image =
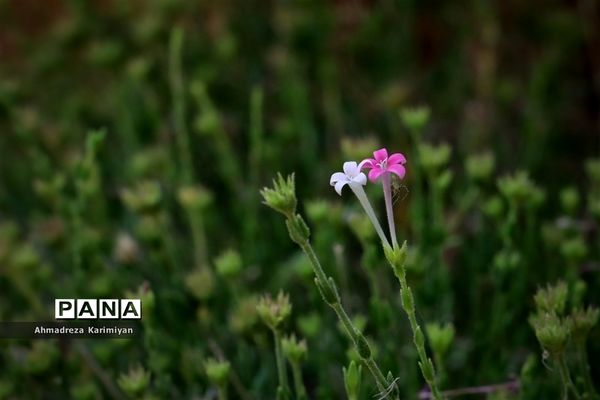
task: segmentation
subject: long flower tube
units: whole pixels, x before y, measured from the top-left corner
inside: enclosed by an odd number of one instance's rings
[[[393,210],[393,206],[391,184],[391,174],[395,174],[401,179],[403,179],[406,171],[404,166],[406,159],[404,155],[400,153],[395,153],[388,156],[387,149],[383,148],[373,152],[374,158],[364,160],[360,163],[360,167],[369,170],[368,177],[371,182],[381,181],[384,193],[384,197],[386,206],[386,211],[391,240],[394,248],[398,248]]]
[[[365,192],[363,187],[367,182],[367,178],[365,174],[361,172],[362,164],[358,164],[353,161],[348,161],[343,164],[343,172],[337,172],[333,174],[330,179],[330,185],[334,187],[337,193],[341,196],[343,187],[348,185],[355,195],[366,213],[383,244],[389,246],[389,243],[377,218],[373,208]]]

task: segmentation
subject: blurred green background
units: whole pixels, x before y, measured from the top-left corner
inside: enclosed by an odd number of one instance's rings
[[[136,340],[70,342],[9,340],[0,342],[0,399],[216,398],[215,383],[206,375],[205,361],[210,357],[230,361],[229,398],[274,399],[277,380],[270,334],[254,312],[258,295],[287,291],[294,309],[285,331],[307,339],[308,354],[302,370],[310,399],[345,399],[341,367],[357,357],[314,286],[311,268],[290,240],[281,219],[261,204],[259,190],[278,172],[295,174],[301,210],[308,215],[315,245],[326,270],[336,278],[346,306],[376,347],[378,362],[398,376],[403,398],[416,398],[423,385],[395,281],[352,196],[338,197],[329,185],[329,176],[347,160],[361,160],[380,147],[406,154],[408,173],[395,203],[400,236],[411,244],[410,278],[423,322],[453,323],[456,333],[449,350],[441,357],[443,390],[520,381],[521,391],[495,392],[489,398],[558,398],[558,382],[545,362],[527,318],[534,310],[533,295],[538,287],[561,280],[568,282],[572,307],[600,301],[600,160],[600,114],[600,7],[595,0],[556,1],[450,2],[386,1],[71,1],[0,0],[0,320],[51,320],[54,298],[141,297],[144,301],[144,335]],[[600,332],[594,330],[587,345],[594,379],[599,382]],[[370,398],[376,390],[365,372],[361,398]],[[380,192],[371,187],[379,215],[384,216]]]

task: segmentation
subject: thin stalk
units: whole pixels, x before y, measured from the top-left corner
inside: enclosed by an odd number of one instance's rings
[[[226,384],[224,385],[220,385],[218,388],[218,399],[221,400],[227,400],[228,398],[227,390],[227,386]]]
[[[197,266],[204,265],[208,265],[208,258],[206,240],[206,236],[204,226],[204,222],[201,213],[202,211],[195,209],[191,211],[189,216],[190,220],[191,229],[194,248],[194,256]]]
[[[427,355],[424,344],[422,331],[416,318],[416,313],[412,293],[406,279],[406,272],[403,264],[398,269],[394,268],[397,277],[401,286],[402,306],[408,317],[413,336],[413,341],[417,351],[420,360],[422,373],[424,378],[429,386],[435,400],[441,400],[442,398],[441,394],[437,386],[435,372],[432,367],[431,374],[433,378],[428,378],[426,374],[424,373],[423,368],[431,362]],[[404,300],[408,298],[408,302]]]
[[[302,378],[302,374],[300,364],[297,362],[291,362],[292,374],[293,374],[294,386],[296,394],[296,398],[299,400],[307,400],[307,395],[306,390]]]
[[[585,390],[588,395],[591,399],[598,399],[598,394],[596,391],[591,377],[589,363],[585,346],[585,341],[581,340],[576,342],[576,349],[578,361],[584,381]]]
[[[577,391],[575,386],[570,376],[568,368],[566,364],[565,358],[563,354],[556,355],[555,361],[558,367],[562,385],[562,400],[568,400],[569,396],[569,392],[571,392],[576,400],[580,400],[582,398]]]
[[[349,183],[349,185],[352,191],[353,191],[374,227],[383,244],[389,246],[389,243],[378,220],[362,186],[358,184]],[[393,237],[395,239],[395,233]],[[391,193],[390,196],[391,199]]]
[[[181,161],[181,175],[183,183],[190,183],[193,179],[193,168],[189,137],[185,121],[186,110],[182,66],[183,31],[181,27],[177,27],[172,30],[169,47],[169,79],[172,101],[175,135],[175,139],[178,155]]]
[[[393,248],[397,248],[398,246],[395,229],[395,223],[394,218],[392,197],[391,188],[391,174],[386,172],[382,176],[382,181],[386,210],[387,217]]]
[[[354,325],[340,302],[337,302],[330,305],[336,313],[346,332],[353,342],[358,350],[358,342],[368,343],[362,334]],[[309,241],[305,240],[298,243],[310,261],[317,279],[322,286],[329,285],[329,282],[323,269]],[[386,393],[387,382],[381,370],[371,356],[367,358],[361,358],[365,366],[369,369],[375,380],[378,389],[380,393]]]
[[[273,333],[275,345],[275,352],[279,383],[279,387],[284,389],[283,390],[287,393],[289,390],[286,367],[281,347],[281,336],[278,330],[274,328]]]

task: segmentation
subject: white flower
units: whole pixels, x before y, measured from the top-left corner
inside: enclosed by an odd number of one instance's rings
[[[343,187],[347,185],[349,186],[357,198],[369,218],[382,242],[383,243],[389,246],[388,242],[364,190],[363,186],[365,186],[367,182],[367,176],[360,171],[364,163],[358,164],[353,161],[348,161],[343,164],[343,172],[337,172],[333,174],[330,179],[330,185],[334,187],[337,193],[341,196]]]
[[[337,172],[333,174],[330,179],[330,185],[334,187],[336,192],[340,195],[342,194],[342,188],[346,185],[350,185],[354,190],[354,187],[363,186],[367,184],[367,178],[365,174],[361,172],[361,168],[356,162],[352,161],[348,161],[343,164],[343,172]]]

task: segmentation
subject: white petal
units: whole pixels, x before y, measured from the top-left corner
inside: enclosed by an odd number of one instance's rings
[[[367,178],[365,174],[361,172],[356,177],[352,178],[352,181],[359,184],[364,186],[367,182]]]
[[[337,173],[332,174],[330,180],[330,185],[332,185],[332,186],[337,182],[342,181],[346,181],[347,179],[346,175],[344,173],[340,172],[335,172]]]
[[[343,164],[343,170],[346,175],[351,178],[357,175],[359,171],[357,164],[355,161],[348,161]]]
[[[341,197],[342,192],[342,188],[347,184],[350,183],[347,181],[338,181],[335,185],[335,190]]]

